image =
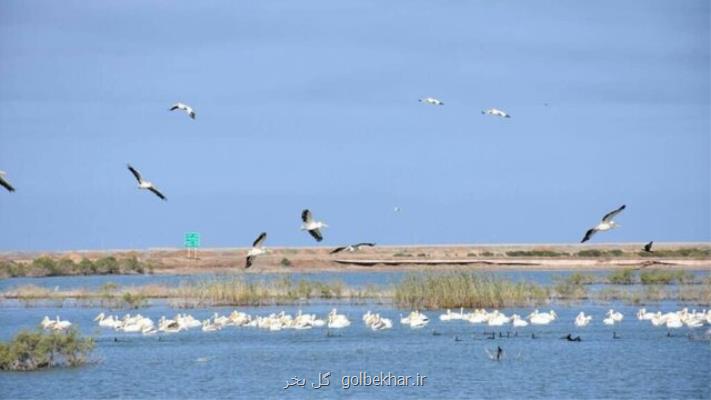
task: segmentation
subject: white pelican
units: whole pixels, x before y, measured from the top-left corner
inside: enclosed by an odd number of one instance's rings
[[[408,325],[412,328],[421,328],[429,323],[429,318],[424,314],[416,310],[411,312],[407,317],[401,319],[401,324]]]
[[[196,115],[193,109],[189,106],[183,103],[179,102],[175,104],[168,110],[171,111],[180,110],[185,112],[190,118],[194,120],[196,116]]]
[[[480,112],[483,114],[499,117],[508,118],[512,117],[509,114],[501,110],[495,108],[491,108]]]
[[[5,178],[6,174],[4,171],[0,171],[0,186],[2,186],[10,192],[14,192],[15,188],[11,185],[7,179]]]
[[[592,319],[591,315],[586,316],[582,311],[576,316],[575,321],[575,325],[578,327],[584,327],[588,325]]]
[[[50,320],[46,315],[41,322],[42,327],[45,329],[60,330],[64,330],[69,328],[73,324],[67,320],[60,320],[59,316],[56,317],[56,320]]]
[[[529,319],[532,325],[546,325],[556,319],[557,315],[553,310],[547,313],[541,313],[536,309],[533,313],[528,316]]]
[[[211,322],[210,319],[207,319],[202,322],[202,331],[205,332],[213,332],[221,329],[223,327],[222,326],[215,322]]]
[[[512,325],[515,327],[524,327],[528,326],[528,322],[523,319],[518,315],[517,314],[513,314],[511,318],[512,321]]]
[[[113,316],[108,316],[107,318],[103,312],[102,312],[93,320],[98,321],[99,326],[109,328],[117,328],[121,326],[122,325],[121,321],[117,318]]]
[[[462,306],[459,313],[454,312],[454,314],[449,308],[445,314],[441,314],[439,317],[440,320],[445,321],[456,320],[460,320],[464,319],[464,315],[463,308]]]
[[[328,314],[328,328],[338,329],[346,327],[350,325],[350,322],[346,316],[342,314],[337,314],[337,310],[335,308]]]
[[[165,196],[150,182],[144,180],[138,170],[137,170],[129,164],[127,166],[138,182],[138,189],[144,189],[149,190],[163,200],[167,200]]]
[[[613,311],[615,310],[610,309],[607,314],[607,316],[608,316],[614,320],[616,322],[621,322],[623,319],[623,315],[619,312]]]
[[[426,104],[432,105],[443,106],[444,104],[443,102],[438,99],[431,97],[428,97],[424,98],[418,99],[419,102]]]
[[[245,269],[249,268],[253,263],[254,259],[259,255],[265,254],[269,251],[263,247],[265,241],[267,236],[267,232],[262,232],[253,243],[252,247],[248,252],[246,260]]]
[[[620,226],[613,221],[614,217],[625,209],[627,205],[622,205],[621,207],[606,214],[598,225],[592,228],[587,231],[584,237],[581,241],[581,244],[589,240],[596,232],[601,231],[607,231]]]
[[[300,230],[307,230],[316,240],[318,242],[322,241],[323,237],[320,230],[322,228],[326,228],[329,226],[324,223],[320,221],[315,221],[310,210],[305,208],[302,212],[302,219],[303,223]]]
[[[362,247],[371,247],[375,246],[375,243],[369,243],[365,242],[363,243],[351,244],[351,245],[339,247],[331,251],[330,254],[334,254],[345,250],[350,252],[354,252],[358,251]]]
[[[375,331],[380,330],[391,329],[392,327],[392,322],[390,319],[381,317],[379,314],[375,314],[375,318],[374,320],[370,325],[371,330]]]

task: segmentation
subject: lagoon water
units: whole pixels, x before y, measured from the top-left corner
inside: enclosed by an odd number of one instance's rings
[[[706,326],[693,330],[682,328],[667,336],[667,330],[635,319],[636,307],[613,303],[550,304],[560,317],[548,326],[519,328],[501,327],[504,337],[487,338],[491,328],[462,321],[441,322],[438,317],[442,310],[426,311],[432,322],[420,330],[399,325],[399,314],[409,312],[388,305],[314,302],[306,304],[269,307],[216,307],[182,310],[160,301],[138,311],[155,320],[185,311],[202,320],[217,312],[224,315],[236,308],[256,316],[282,311],[294,314],[298,309],[324,317],[333,306],[352,320],[349,328],[329,331],[325,328],[271,332],[254,328],[229,327],[209,334],[198,330],[152,336],[120,333],[98,327],[93,318],[104,309],[89,307],[60,307],[43,305],[30,308],[12,300],[0,304],[0,341],[9,339],[22,328],[34,328],[45,315],[58,315],[77,324],[82,332],[96,337],[95,362],[87,366],[23,373],[0,373],[0,398],[313,398],[554,398],[711,398],[711,349]],[[377,386],[342,387],[342,377],[365,373],[372,376],[382,374],[426,376],[423,386]],[[394,329],[374,333],[365,327],[360,317],[369,309],[393,319]],[[116,282],[116,277],[47,278],[50,285],[86,287],[108,281]],[[601,322],[609,307],[623,312],[625,320],[611,328]],[[580,310],[593,314],[593,321],[587,328],[574,328],[573,319]],[[651,310],[671,311],[687,305],[668,302],[646,305]],[[395,275],[365,274],[358,277],[365,282],[398,279]],[[331,372],[330,385],[314,389],[320,373]],[[498,345],[504,349],[503,361],[491,361],[486,350],[494,351]],[[582,336],[582,342],[568,342],[560,338],[568,333]],[[304,386],[283,387],[295,377],[305,379]],[[353,278],[326,273],[325,280],[337,278],[351,284]],[[502,309],[506,313],[529,314],[533,309]],[[123,315],[128,310],[112,310],[112,314]],[[3,288],[18,282],[0,281]],[[622,339],[612,339],[614,330]]]

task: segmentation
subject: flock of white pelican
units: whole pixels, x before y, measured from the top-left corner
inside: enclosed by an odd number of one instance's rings
[[[121,318],[101,312],[95,319],[100,327],[128,333],[140,333],[147,335],[158,333],[174,333],[199,328],[205,332],[217,331],[230,326],[239,327],[250,327],[274,331],[293,329],[299,330],[326,327],[330,329],[341,329],[350,326],[351,322],[345,314],[339,314],[334,307],[324,320],[313,314],[305,314],[300,310],[293,316],[283,311],[265,316],[253,316],[236,310],[227,315],[219,315],[216,311],[211,317],[201,321],[188,314],[178,314],[171,319],[161,316],[157,323],[145,316],[127,314]],[[442,321],[466,321],[472,324],[484,324],[491,327],[499,327],[511,324],[515,329],[531,325],[547,325],[559,318],[555,311],[541,312],[537,309],[524,318],[517,314],[508,315],[498,310],[476,309],[467,313],[462,307],[459,312],[454,312],[449,309],[438,317]],[[678,311],[663,313],[661,311],[651,312],[642,307],[637,314],[637,320],[649,320],[653,326],[677,329],[685,326],[689,328],[699,328],[707,324],[711,325],[711,310],[696,311],[685,308]],[[392,329],[393,321],[369,310],[362,317],[365,326],[374,331]],[[414,310],[404,317],[400,316],[401,325],[415,329],[427,326],[430,320],[424,313]],[[70,327],[72,323],[57,316],[54,320],[47,316],[40,322],[43,328],[49,330],[64,330]],[[604,315],[603,324],[611,326],[621,322],[624,318],[623,314],[611,309]],[[581,312],[574,318],[574,325],[580,328],[588,326],[594,317]]]

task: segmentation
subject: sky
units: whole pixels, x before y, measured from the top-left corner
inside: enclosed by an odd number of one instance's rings
[[[625,203],[628,207],[616,220],[621,228],[595,236],[591,242],[711,241],[711,154],[710,5],[707,0],[565,1],[358,0],[168,1],[7,1],[0,2],[0,167],[18,191],[0,193],[0,251],[180,247],[185,231],[201,232],[203,247],[246,247],[264,230],[270,246],[316,246],[314,239],[299,230],[301,209],[308,208],[326,224],[324,246],[364,241],[388,244],[576,243],[607,212]],[[169,198],[167,203],[138,188],[125,164],[132,163]],[[197,120],[167,109],[178,100],[194,106]],[[492,106],[512,114],[509,120],[480,114]],[[444,107],[429,106],[416,101],[429,95],[444,101]]]

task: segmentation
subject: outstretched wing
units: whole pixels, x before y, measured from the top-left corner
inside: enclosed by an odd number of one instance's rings
[[[170,111],[174,111],[180,109],[180,104],[178,103],[176,104],[175,104],[168,110]]]
[[[167,200],[167,199],[158,189],[154,187],[151,187],[148,189],[156,195],[163,200]]]
[[[0,185],[2,186],[10,192],[14,192],[15,190],[13,186],[1,175],[0,176]]]
[[[313,221],[313,219],[311,211],[308,209],[304,209],[301,216],[304,223],[309,223]]]
[[[375,243],[365,242],[361,243],[358,243],[352,246],[357,248],[366,246],[367,247],[374,247],[375,245]]]
[[[589,240],[597,231],[593,228],[590,228],[586,233],[584,237],[581,241],[581,243],[583,243]]]
[[[129,164],[127,164],[128,169],[129,169],[139,183],[143,180],[142,179],[141,175],[138,170],[137,170]]]
[[[610,212],[603,217],[602,221],[604,222],[608,222],[613,219],[616,215],[623,211],[626,207],[626,205],[622,205],[622,206],[615,210]]]
[[[253,247],[261,247],[265,241],[266,240],[267,234],[266,232],[262,232],[253,243]]]
[[[323,239],[322,235],[319,229],[314,229],[308,231],[316,240],[317,242],[321,242]]]
[[[191,110],[189,113],[190,118],[194,120],[196,118],[196,114],[195,112]]]
[[[334,254],[342,251],[346,249],[346,246],[342,246],[344,247],[339,247],[331,251],[330,254]]]
[[[246,259],[245,267],[243,268],[247,269],[251,267],[253,263],[255,257],[253,256],[248,256]]]

